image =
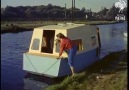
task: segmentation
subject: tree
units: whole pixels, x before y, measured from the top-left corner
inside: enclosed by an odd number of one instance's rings
[[[117,9],[119,8],[115,8],[114,4],[109,10],[107,14],[107,17],[108,15],[109,19],[113,19],[113,21],[116,15],[117,15],[119,10]]]

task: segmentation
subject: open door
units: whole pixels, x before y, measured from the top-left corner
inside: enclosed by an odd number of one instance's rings
[[[53,53],[54,39],[55,34],[55,30],[44,30],[43,33],[42,46],[41,52],[48,53]]]

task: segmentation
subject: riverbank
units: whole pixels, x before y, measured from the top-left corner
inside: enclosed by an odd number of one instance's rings
[[[8,33],[16,33],[26,31],[32,31],[33,29],[33,28],[46,25],[50,25],[60,23],[66,23],[69,21],[65,22],[67,21],[58,21],[60,22],[56,21],[43,21],[45,22],[41,21],[7,21],[9,22],[5,21],[6,22],[2,21],[1,26],[1,34]],[[95,25],[110,24],[114,24],[119,22],[116,21],[76,21],[73,23],[77,23],[89,25]]]
[[[97,62],[88,68],[84,71],[72,77],[73,76],[69,76],[65,78],[60,82],[54,85],[47,87],[46,90],[127,90],[127,52],[125,51],[120,51],[118,52],[113,52],[108,55],[102,59],[103,60]]]
[[[8,33],[17,33],[25,31],[32,31],[34,29],[30,28],[25,28],[21,27],[14,25],[16,26],[9,26],[5,28],[2,30],[1,29],[1,34]]]

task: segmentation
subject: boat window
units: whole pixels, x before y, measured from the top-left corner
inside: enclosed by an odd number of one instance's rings
[[[83,50],[82,39],[78,39],[76,40],[72,40],[75,45],[77,45],[77,49],[78,51]]]
[[[92,36],[91,39],[92,46],[95,46],[96,44],[96,37],[94,36]]]
[[[31,49],[34,50],[39,50],[39,46],[40,40],[36,38],[34,39],[33,40],[33,41]]]
[[[55,30],[44,30],[43,33],[42,45],[41,52],[48,53],[53,53],[54,39],[55,34]]]

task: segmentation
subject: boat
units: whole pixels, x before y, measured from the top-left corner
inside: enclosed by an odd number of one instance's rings
[[[126,38],[127,36],[127,32],[123,32],[123,34]]]
[[[78,72],[82,71],[89,66],[99,60],[100,52],[100,41],[99,34],[97,34],[97,29],[96,31],[97,26],[93,25],[78,24],[72,23],[59,23],[55,25],[48,25],[34,28],[32,36],[30,43],[29,49],[27,52],[23,53],[23,70],[24,70],[29,73],[39,75],[41,75],[53,78],[71,75],[72,74],[70,68],[68,64],[67,53],[63,51],[62,58],[58,59],[57,58],[59,54],[59,44],[56,45],[56,39],[57,39],[56,35],[59,33],[61,33],[70,38],[76,44],[78,48],[77,53],[73,62],[74,67],[76,72],[78,73]]]

